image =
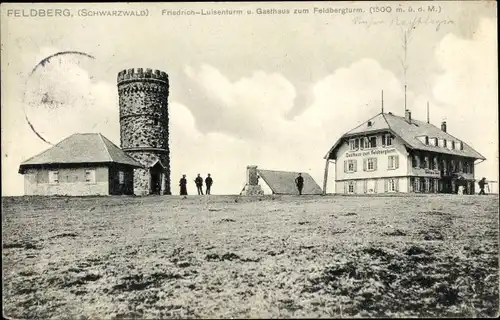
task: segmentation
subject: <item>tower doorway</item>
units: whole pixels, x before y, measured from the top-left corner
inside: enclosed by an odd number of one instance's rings
[[[158,195],[162,194],[162,188],[163,166],[159,163],[161,162],[156,162],[156,164],[150,168],[150,194],[154,194]]]

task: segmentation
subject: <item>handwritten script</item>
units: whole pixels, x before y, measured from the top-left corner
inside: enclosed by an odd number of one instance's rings
[[[439,31],[442,25],[454,24],[454,21],[449,19],[441,19],[433,18],[429,15],[422,17],[414,17],[409,19],[405,19],[397,17],[387,19],[367,18],[357,16],[352,19],[352,23],[356,25],[361,25],[367,28],[378,25],[384,25],[392,27],[409,27],[413,26],[415,28],[427,25],[435,26],[435,30]]]

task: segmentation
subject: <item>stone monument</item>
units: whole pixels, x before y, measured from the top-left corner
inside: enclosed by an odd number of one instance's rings
[[[241,193],[241,195],[250,196],[257,196],[264,195],[264,192],[262,188],[259,183],[259,177],[257,169],[257,166],[247,166],[246,183],[246,184]]]

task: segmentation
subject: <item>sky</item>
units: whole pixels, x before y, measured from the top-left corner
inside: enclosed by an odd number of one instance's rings
[[[263,169],[308,172],[322,186],[325,154],[341,135],[380,112],[382,89],[384,93],[384,111],[404,116],[404,82],[408,83],[407,106],[415,119],[425,120],[428,101],[431,122],[439,127],[442,120],[447,121],[448,132],[467,143],[488,159],[476,167],[476,176],[498,181],[498,156],[497,31],[496,2],[410,2],[414,12],[409,12],[407,3],[399,3],[407,12],[395,12],[399,2],[351,2],[271,3],[66,4],[1,4],[1,104],[2,196],[23,195],[23,176],[18,173],[19,163],[51,147],[36,136],[25,120],[26,113],[37,131],[53,144],[76,132],[100,132],[119,146],[118,96],[116,78],[118,71],[131,68],[159,69],[168,73],[170,84],[169,106],[172,192],[178,194],[177,182],[183,173],[194,179],[197,173],[211,173],[214,180],[212,194],[238,194],[244,186],[246,165],[257,165]],[[170,16],[162,15],[162,10],[243,8],[244,15]],[[148,16],[78,16],[79,9],[94,10],[147,10]],[[70,17],[15,17],[18,13],[50,8],[70,10]],[[31,72],[41,60],[53,54],[65,51],[78,51],[95,57],[75,54],[63,55]],[[365,12],[314,14],[314,7],[326,9],[361,9]],[[256,15],[257,8],[290,9],[290,14]],[[392,7],[391,13],[368,13],[372,7]],[[407,46],[405,61],[402,37],[409,29],[412,33]],[[333,192],[334,171],[331,165],[327,192]],[[440,12],[419,12],[418,8],[426,9],[430,4],[440,8]],[[294,15],[293,8],[309,8],[311,13]],[[187,191],[193,195],[197,190],[192,182]],[[405,77],[401,62],[408,66]]]

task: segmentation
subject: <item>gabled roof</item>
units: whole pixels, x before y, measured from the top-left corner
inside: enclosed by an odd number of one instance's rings
[[[370,133],[380,131],[386,131],[389,129],[389,125],[384,116],[382,113],[381,113],[364,122],[360,125],[349,131],[345,134],[346,136],[351,135],[355,135],[363,133]],[[371,122],[371,126],[367,126],[368,122]]]
[[[298,172],[277,171],[273,170],[264,170],[258,169],[257,171],[259,175],[269,187],[274,194],[299,195],[298,190],[295,183],[295,180],[298,175]],[[306,173],[302,173],[302,177],[304,178],[304,185],[303,189],[302,194],[306,195],[317,194],[322,194],[322,190],[312,177]]]
[[[51,148],[21,163],[19,170],[21,174],[25,168],[43,165],[56,164],[111,163],[116,163],[136,167],[142,167],[142,165],[126,154],[114,144],[100,133],[75,133],[60,142]]]
[[[485,157],[476,151],[469,145],[437,127],[429,123],[423,122],[418,120],[412,119],[410,123],[406,121],[405,117],[397,116],[391,113],[381,113],[379,114],[341,136],[330,150],[324,158],[326,159],[341,143],[347,137],[378,132],[390,132],[401,139],[406,146],[412,149],[428,151],[461,156],[485,160]],[[457,149],[450,149],[437,146],[427,145],[417,138],[423,136],[427,136],[431,138],[445,139],[451,141],[463,142],[463,150]],[[366,125],[371,121],[371,126]]]

